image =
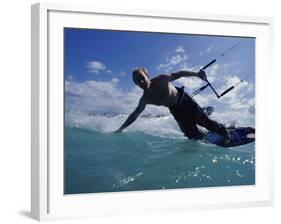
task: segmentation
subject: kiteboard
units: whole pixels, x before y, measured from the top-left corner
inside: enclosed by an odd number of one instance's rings
[[[251,127],[240,127],[234,128],[236,127],[230,127],[232,128],[227,128],[230,136],[230,139],[228,140],[224,137],[216,133],[210,132],[208,132],[202,140],[203,142],[223,147],[234,147],[247,144],[255,141],[255,129]]]

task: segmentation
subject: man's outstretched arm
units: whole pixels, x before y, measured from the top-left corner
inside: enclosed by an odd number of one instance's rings
[[[121,127],[116,131],[115,132],[115,133],[120,132],[134,122],[141,113],[142,112],[143,112],[146,106],[146,103],[142,96],[139,102],[139,103],[137,107],[128,117]]]
[[[206,75],[204,71],[202,70],[198,71],[200,72],[184,71],[178,71],[180,72],[171,73],[168,77],[170,82],[183,77],[197,77],[205,81],[206,81]]]

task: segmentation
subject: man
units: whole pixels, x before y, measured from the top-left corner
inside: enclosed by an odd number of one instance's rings
[[[198,73],[189,71],[181,71],[174,73],[164,75],[160,75],[150,80],[146,69],[142,68],[139,68],[133,71],[132,76],[134,83],[143,89],[143,94],[136,109],[132,112],[120,128],[115,132],[120,132],[134,122],[145,108],[147,104],[151,104],[155,105],[168,107],[171,113],[177,122],[182,132],[190,139],[202,139],[205,135],[197,128],[196,124],[202,126],[212,132],[215,132],[229,139],[227,129],[222,125],[212,120],[205,114],[203,110],[189,95],[184,92],[184,88],[178,88],[173,86],[171,82],[182,77],[198,77],[206,81],[206,74],[202,69]]]

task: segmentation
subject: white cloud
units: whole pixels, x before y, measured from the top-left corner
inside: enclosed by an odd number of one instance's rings
[[[109,74],[113,74],[113,73],[109,68],[106,72]]]
[[[253,127],[255,123],[255,119],[254,114],[249,113],[249,110],[245,109],[239,110],[232,110],[226,109],[223,111],[215,111],[212,116],[214,120],[215,120],[228,126],[232,124],[233,123],[235,123],[236,126],[251,126]]]
[[[125,77],[126,76],[126,72],[124,71],[120,71],[119,74],[121,77]]]
[[[226,76],[224,79],[226,83],[217,91],[220,93],[221,93],[229,88],[233,86],[235,86],[234,89],[229,92],[225,95],[224,94],[223,99],[226,99],[229,103],[233,103],[234,102],[238,99],[241,100],[241,96],[243,95],[244,91],[247,91],[249,87],[249,83],[247,81],[241,82],[238,86],[237,84],[241,81],[238,76],[234,75],[230,75],[232,76]]]
[[[89,61],[91,62],[87,62],[86,68],[87,66],[88,70],[90,73],[99,74],[99,72],[107,69],[105,65],[106,64],[101,63],[103,62],[95,61]],[[106,71],[110,73],[112,71],[108,70]]]
[[[177,66],[184,65],[186,65],[187,55],[183,55],[177,54],[178,55],[174,55],[168,58],[166,58],[166,62],[159,65],[156,69],[159,70],[163,71],[168,73],[177,68]]]
[[[205,95],[201,94],[201,95],[199,94],[195,96],[194,97],[195,101],[202,107],[206,106],[210,106],[212,105],[212,101],[216,100],[216,98],[214,94],[203,94]]]
[[[116,84],[120,81],[118,80],[120,79],[114,78],[109,82]]]
[[[166,57],[165,62],[160,64],[156,68],[158,71],[168,73],[174,70],[183,69],[181,68],[186,68],[187,66],[188,55],[186,54],[184,49],[182,46],[178,46],[175,50],[173,55],[169,56],[171,57]]]
[[[215,46],[216,45],[212,44],[209,46],[204,50],[200,52],[199,51],[199,56],[201,56],[205,54],[208,54],[214,50]]]
[[[214,115],[215,119],[219,120],[221,122],[225,123],[229,125],[231,122],[235,122],[239,126],[248,126],[246,125],[254,126],[255,118],[254,120],[255,112],[254,114],[255,108],[255,102],[254,97],[250,98],[245,96],[245,92],[249,92],[249,89],[253,89],[252,85],[245,81],[240,84],[235,87],[235,88],[219,99],[215,99],[221,106],[219,111],[215,111]],[[227,89],[232,86],[236,85],[240,80],[237,76],[233,75],[234,76],[229,76],[225,77],[226,84],[216,91],[220,94]]]
[[[214,47],[213,43],[212,45],[209,46],[206,50],[207,53],[211,52]]]
[[[68,75],[67,78],[67,80],[71,81],[74,80],[74,76],[72,75]]]
[[[255,115],[255,106],[254,102],[252,103],[250,102],[249,104],[248,111],[250,115]]]
[[[196,77],[187,77],[189,78],[184,77],[182,78],[181,78],[175,81],[175,83],[176,83],[181,86],[185,86],[186,88],[191,90],[193,91],[198,88],[199,88],[205,84],[202,80]]]
[[[178,46],[175,51],[175,52],[180,53],[185,53],[185,51],[183,47],[182,46]]]
[[[220,74],[221,76],[220,72],[222,69],[220,65],[219,64],[215,64],[211,66],[211,68],[210,66],[206,72],[205,70],[207,78],[210,81],[208,82],[212,82],[216,80],[217,79],[219,79]]]
[[[81,83],[70,81],[65,81],[65,94],[66,110],[86,111],[101,112],[109,112],[113,114],[129,114],[137,107],[139,100],[142,95],[142,90],[136,87],[135,87],[129,91],[125,91],[120,88],[118,84],[119,80],[115,78],[107,82],[89,80]],[[144,113],[145,114],[168,114],[167,108],[155,106],[148,105]]]

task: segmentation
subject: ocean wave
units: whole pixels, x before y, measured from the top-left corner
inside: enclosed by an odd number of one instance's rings
[[[120,114],[118,115],[98,114],[89,114],[88,112],[80,111],[67,111],[65,114],[65,127],[71,127],[80,128],[93,131],[105,133],[109,133],[114,131],[118,129],[124,122],[127,119],[128,115],[124,115]],[[156,115],[154,116],[144,116],[140,117],[132,124],[123,131],[126,132],[141,132],[155,136],[169,138],[178,138],[182,139],[184,137],[172,115]]]

